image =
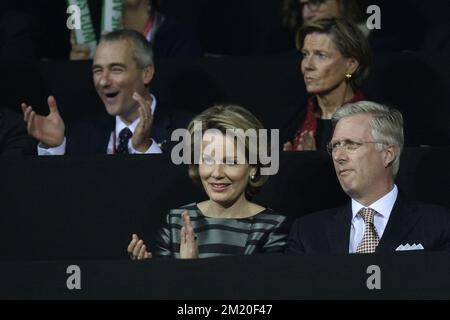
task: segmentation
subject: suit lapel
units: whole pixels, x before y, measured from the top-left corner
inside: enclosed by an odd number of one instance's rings
[[[107,150],[109,142],[111,137],[111,133],[115,130],[115,117],[108,115],[102,119],[100,123],[94,125],[96,129],[99,130],[97,135],[94,136],[92,141],[93,145],[93,149],[95,150],[95,153],[103,154],[107,154]]]
[[[152,129],[151,136],[158,144],[163,151],[168,144],[170,144],[170,134],[171,136],[170,127],[170,118],[167,112],[165,112],[164,108],[165,107],[158,103],[155,112]]]
[[[401,244],[403,239],[408,235],[420,219],[421,215],[411,206],[407,204],[406,200],[399,193],[385,230],[377,248],[375,253],[392,253]]]
[[[350,228],[352,215],[351,206],[349,203],[346,207],[338,208],[332,217],[329,221],[327,227],[327,234],[330,247],[331,253],[336,254],[343,254],[349,252],[349,248]]]
[[[76,155],[93,154],[107,154],[107,148],[111,134],[114,129],[115,123],[114,117],[108,115],[104,115],[93,119],[79,122],[72,125],[69,124],[67,128],[67,143],[66,154]]]

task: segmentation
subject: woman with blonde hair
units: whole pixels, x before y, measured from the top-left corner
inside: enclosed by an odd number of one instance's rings
[[[160,257],[183,258],[203,258],[228,255],[245,255],[259,253],[282,252],[286,244],[287,234],[286,217],[250,201],[251,196],[257,192],[267,180],[267,176],[261,174],[262,165],[259,154],[260,141],[258,136],[256,143],[241,134],[252,129],[257,132],[264,127],[248,110],[238,106],[228,105],[209,108],[193,119],[188,128],[192,144],[200,142],[199,160],[195,158],[195,144],[191,149],[192,162],[189,166],[189,174],[193,181],[200,183],[208,196],[208,200],[187,205],[177,209],[170,210],[166,217],[166,223],[157,236],[157,249],[154,254]],[[134,233],[128,249],[131,259],[147,259],[152,257],[145,243]],[[200,137],[200,141],[194,139],[196,135]],[[257,159],[253,163],[250,159]]]

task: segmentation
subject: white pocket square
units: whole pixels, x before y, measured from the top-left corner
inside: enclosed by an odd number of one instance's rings
[[[415,242],[413,245],[407,244],[405,245],[401,245],[397,247],[395,251],[403,251],[420,250],[424,250],[424,247],[420,244],[415,244]]]

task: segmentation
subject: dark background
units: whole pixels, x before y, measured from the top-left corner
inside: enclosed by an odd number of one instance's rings
[[[165,14],[173,17],[193,28],[198,35],[206,53],[236,55],[262,55],[275,54],[294,49],[293,36],[282,24],[279,13],[281,0],[160,0],[161,11]],[[378,49],[393,50],[433,51],[448,48],[450,34],[448,14],[450,5],[448,0],[432,0],[428,1],[416,0],[361,0],[361,1],[380,6],[382,13],[382,29],[375,31],[385,47]],[[33,15],[33,22],[36,56],[40,58],[57,59],[67,59],[69,51],[69,30],[65,27],[67,18],[66,1],[42,0],[17,0],[12,3],[1,3],[0,10],[17,10]],[[95,27],[97,27],[101,9],[101,0],[91,0],[89,4]]]

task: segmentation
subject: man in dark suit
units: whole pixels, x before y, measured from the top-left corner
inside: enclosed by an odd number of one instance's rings
[[[154,74],[153,56],[151,48],[144,36],[134,30],[118,30],[102,36],[94,56],[92,69],[93,73],[93,80],[98,94],[102,100],[109,116],[102,118],[83,122],[68,128],[67,135],[64,122],[59,113],[54,97],[50,96],[48,102],[50,113],[46,117],[36,114],[30,106],[22,103],[22,108],[27,125],[28,133],[39,141],[38,150],[38,155],[84,154],[101,153],[114,154],[118,153],[133,154],[161,153],[170,140],[170,135],[172,130],[179,127],[186,127],[190,118],[170,115],[166,110],[156,103],[156,99],[149,91],[149,86]]]
[[[28,135],[23,121],[20,115],[3,107],[0,111],[0,155],[36,155],[36,141]]]
[[[337,176],[342,188],[352,200],[347,206],[323,211],[300,218],[293,224],[289,238],[287,253],[302,254],[386,253],[408,250],[450,251],[450,210],[441,207],[412,202],[402,195],[394,183],[394,179],[399,167],[400,156],[403,146],[403,120],[400,112],[369,101],[362,101],[343,106],[332,116],[335,127],[332,139],[328,146],[328,151],[332,156]]]

